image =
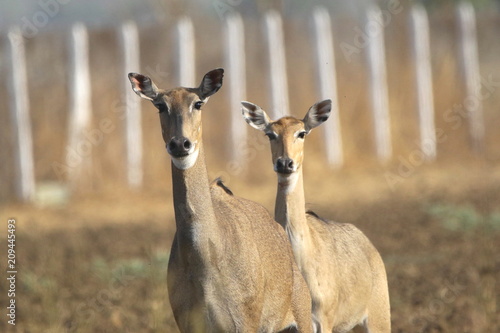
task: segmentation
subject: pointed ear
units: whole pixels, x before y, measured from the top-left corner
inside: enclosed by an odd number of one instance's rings
[[[320,125],[327,120],[330,114],[332,105],[332,100],[328,99],[317,103],[312,106],[308,111],[306,115],[303,120],[305,127],[305,131],[309,131],[316,127]]]
[[[265,130],[267,126],[271,121],[265,111],[258,106],[250,102],[242,101],[242,113],[245,120],[248,124],[257,129],[263,131]]]
[[[147,76],[136,73],[128,73],[128,77],[132,85],[132,88],[136,94],[143,98],[153,101],[158,95],[158,89],[151,79]]]
[[[211,71],[206,74],[205,75],[199,87],[200,95],[201,99],[207,98],[214,94],[222,87],[224,70],[222,68],[218,68]]]

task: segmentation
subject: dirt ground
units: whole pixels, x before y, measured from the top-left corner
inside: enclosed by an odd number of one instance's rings
[[[366,233],[381,253],[386,265],[390,290],[393,332],[500,332],[498,303],[500,298],[500,258],[498,251],[500,240],[500,174],[495,167],[463,168],[446,171],[430,168],[421,170],[394,189],[389,189],[381,171],[363,175],[340,172],[330,182],[336,187],[321,187],[321,177],[309,177],[307,198],[316,198],[310,207],[323,216],[340,221],[353,223]],[[103,194],[97,199],[89,197],[74,198],[67,206],[46,208],[11,204],[3,206],[1,212],[3,222],[9,217],[17,218],[17,237],[16,326],[7,325],[4,313],[0,326],[1,332],[176,332],[166,290],[166,268],[173,231],[170,191],[153,194]],[[273,189],[263,194],[248,186],[245,195],[272,208]],[[6,283],[0,283],[1,307],[6,312]],[[319,187],[322,192],[336,188],[337,195],[313,196]],[[243,185],[233,180],[232,186],[237,195]],[[5,259],[1,270],[5,272]]]

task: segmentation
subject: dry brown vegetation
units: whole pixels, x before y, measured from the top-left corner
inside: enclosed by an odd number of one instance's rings
[[[323,180],[313,176],[307,186],[310,207],[325,217],[352,223],[364,231],[380,251],[385,261],[389,282],[394,332],[494,332],[499,330],[498,317],[500,259],[497,253],[500,237],[500,173],[497,168],[475,168],[476,174],[472,175],[465,168],[458,168],[448,175],[432,168],[425,168],[394,192],[388,189],[379,170],[364,175],[341,173],[329,179],[326,187]],[[18,220],[18,268],[17,297],[18,313],[16,331],[2,321],[0,329],[9,332],[176,332],[168,301],[166,287],[166,265],[174,229],[170,193],[152,195],[134,194],[101,196],[97,198],[83,197],[62,208],[39,208],[12,204],[1,212],[4,221],[10,213]],[[261,190],[254,188],[246,193],[236,189],[236,194],[244,194],[272,208],[273,196],[272,189]],[[5,285],[1,284],[0,294],[6,295]]]
[[[500,268],[498,249],[500,242],[500,159],[498,109],[500,92],[496,91],[484,101],[486,132],[485,152],[481,155],[474,154],[470,148],[466,119],[457,129],[443,118],[444,113],[465,98],[456,56],[456,37],[452,17],[431,15],[436,126],[443,129],[447,137],[438,147],[438,161],[428,164],[401,165],[417,150],[418,134],[414,78],[405,12],[394,19],[387,29],[388,68],[394,159],[383,166],[375,159],[366,71],[362,52],[349,63],[337,48],[337,60],[341,118],[346,162],[341,170],[327,168],[322,149],[325,143],[319,129],[307,139],[305,169],[306,201],[323,217],[355,224],[369,236],[384,258],[389,280],[394,332],[499,332]],[[1,221],[14,216],[18,222],[17,237],[18,263],[17,324],[15,329],[1,319],[0,332],[175,332],[166,289],[166,265],[174,230],[169,160],[165,153],[155,108],[144,102],[144,187],[142,191],[129,191],[125,185],[123,126],[120,106],[123,83],[126,77],[119,67],[120,51],[115,31],[90,30],[91,61],[93,88],[93,127],[107,116],[116,126],[92,152],[92,166],[67,204],[53,207],[20,204],[13,200],[15,168],[12,162],[12,131],[7,125],[0,134]],[[65,36],[43,33],[27,42],[27,47],[37,182],[60,181],[52,168],[53,161],[63,162],[66,139],[68,98]],[[228,86],[232,83],[225,81],[226,86],[210,100],[204,112],[204,137],[210,175],[223,177],[235,194],[260,202],[272,211],[275,191],[275,176],[272,170],[268,144],[263,136],[249,128],[249,166],[244,173],[228,163],[228,115],[239,110],[227,110]],[[319,98],[316,92],[314,60],[305,19],[295,18],[286,22],[286,36],[291,104],[295,115],[300,116]],[[176,50],[171,23],[163,22],[159,34],[158,27],[141,29],[141,54],[144,70],[163,88],[175,86],[177,78]],[[248,99],[266,108],[269,96],[267,90],[267,65],[262,34],[254,19],[247,18]],[[222,42],[220,35],[220,22],[194,20],[197,33],[198,74],[223,65]],[[484,77],[491,75],[499,81],[498,60],[500,41],[494,33],[500,28],[499,18],[483,13],[479,31],[481,70]],[[337,41],[351,42],[354,22],[339,17],[335,24]],[[7,89],[0,89],[0,123],[9,124]],[[0,283],[0,308],[6,309],[6,285]],[[388,171],[398,178],[392,187],[387,180]],[[1,60],[0,72],[8,73],[8,64]],[[4,42],[0,47],[0,54],[5,55],[6,47]],[[0,253],[6,253],[3,240]]]

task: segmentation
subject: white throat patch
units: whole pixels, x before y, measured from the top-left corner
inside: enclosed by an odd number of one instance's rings
[[[295,172],[286,176],[279,174],[278,175],[278,183],[280,188],[283,189],[284,193],[287,194],[294,190],[295,186],[296,186],[299,175],[299,174]]]
[[[175,158],[171,156],[172,161],[175,166],[179,169],[184,170],[186,170],[190,168],[196,163],[199,153],[199,149],[196,148],[198,147],[194,147],[193,151],[191,152],[187,156],[179,158]]]

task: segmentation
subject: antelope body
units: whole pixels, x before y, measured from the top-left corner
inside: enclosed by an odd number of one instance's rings
[[[293,259],[292,250],[282,229],[262,206],[248,200],[236,197],[219,180],[209,184],[202,141],[201,110],[204,103],[222,86],[223,69],[216,69],[207,73],[198,88],[177,88],[170,90],[159,90],[151,79],[141,74],[130,73],[129,78],[135,92],[140,96],[153,102],[159,111],[163,139],[172,160],[172,174],[176,229],[169,260],[167,277],[169,297],[176,322],[181,332],[275,332],[295,325],[300,332],[312,332],[311,301],[308,288]]]
[[[317,332],[346,332],[360,324],[364,326],[366,332],[375,333],[390,332],[390,309],[387,280],[384,264],[378,252],[366,236],[353,225],[323,220],[313,213],[305,210],[302,168],[304,143],[305,136],[315,127],[327,120],[331,110],[331,100],[325,100],[312,106],[302,121],[293,117],[285,117],[273,122],[264,110],[252,103],[242,101],[244,118],[251,126],[264,132],[270,139],[274,169],[278,175],[278,186],[275,209],[275,218],[285,229],[291,242],[295,259],[310,289],[312,300],[312,310]]]

